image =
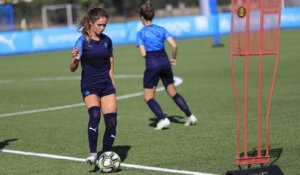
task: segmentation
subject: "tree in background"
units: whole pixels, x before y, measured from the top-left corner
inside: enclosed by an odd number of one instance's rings
[[[126,20],[131,19],[136,17],[138,13],[138,6],[145,0],[33,0],[29,3],[25,3],[26,0],[6,0],[3,4],[12,4],[14,8],[14,12],[16,29],[20,28],[18,25],[22,19],[26,18],[28,26],[28,28],[41,28],[41,10],[43,6],[48,5],[71,4],[80,8],[75,8],[73,9],[75,16],[74,22],[78,21],[78,16],[83,13],[90,8],[95,7],[101,7],[106,9],[110,15],[112,19],[111,21],[119,21],[116,19]],[[152,0],[155,9],[166,9],[166,5],[170,5],[174,8],[178,8],[179,4],[184,4],[185,8],[195,7],[199,7],[198,0]],[[230,3],[230,0],[219,0],[218,4],[222,5]],[[59,13],[53,16],[53,18],[59,18]]]

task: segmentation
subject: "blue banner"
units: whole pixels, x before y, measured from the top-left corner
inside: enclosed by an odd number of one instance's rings
[[[282,10],[281,21],[281,28],[284,29],[300,28],[300,8],[286,8]]]
[[[22,31],[0,32],[0,55],[26,53],[55,50],[71,49],[80,35],[75,26],[71,27],[63,27],[44,29]],[[185,38],[202,37],[213,36],[218,32],[222,35],[230,34],[231,18],[231,13],[220,13],[218,16],[219,29],[216,29],[215,24],[216,17],[214,15],[204,16],[190,16],[166,18],[158,18],[153,21],[153,23],[164,27],[172,34],[174,38]],[[136,40],[136,34],[143,26],[140,21],[128,21],[130,22],[116,23],[109,23],[104,33],[111,37],[114,45],[127,44],[134,44]],[[281,21],[281,29],[300,28],[300,8],[290,8],[282,10]]]
[[[39,29],[41,30],[35,30],[29,31],[30,34],[32,39],[31,40],[32,52],[43,51],[51,50],[68,49],[73,47],[75,43],[75,42],[80,35],[75,27],[66,27],[64,28],[53,28],[45,30]]]

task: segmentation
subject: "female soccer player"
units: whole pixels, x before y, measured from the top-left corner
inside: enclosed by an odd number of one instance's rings
[[[102,110],[106,128],[104,133],[103,140],[102,153],[111,149],[116,136],[117,116],[117,108],[114,78],[114,67],[113,46],[110,37],[102,33],[105,29],[109,18],[105,10],[101,8],[93,8],[88,11],[81,21],[78,29],[82,34],[77,41],[73,50],[72,51],[72,56],[70,64],[70,69],[73,73],[78,67],[80,61],[82,69],[81,78],[81,90],[82,96],[89,114],[88,131],[88,137],[90,153],[86,160],[87,163],[92,164],[96,163],[97,155],[98,127],[100,120],[100,115]]]
[[[174,83],[173,75],[171,65],[175,66],[176,64],[177,47],[176,43],[169,33],[165,28],[159,26],[151,23],[154,17],[154,10],[151,1],[147,1],[140,6],[140,19],[144,26],[137,34],[137,39],[136,43],[142,57],[146,59],[146,68],[144,74],[143,84],[144,88],[144,99],[149,107],[159,120],[155,129],[158,130],[169,127],[170,123],[169,119],[165,116],[160,106],[155,99],[156,86],[160,78],[168,94],[174,101],[181,110],[185,113],[186,117],[185,126],[196,125],[197,119],[191,112],[185,100],[176,90]],[[172,58],[170,61],[166,52],[164,44],[165,39],[172,49]]]

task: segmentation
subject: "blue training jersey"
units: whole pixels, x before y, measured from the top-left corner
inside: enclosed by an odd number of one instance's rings
[[[99,41],[92,40],[88,42],[85,36],[83,35],[82,34],[76,42],[75,46],[79,51],[80,58],[81,62],[82,71],[81,76],[81,86],[91,86],[96,85],[100,83],[111,83],[111,78],[109,74],[110,66],[110,58],[113,54],[113,48],[111,39],[106,35],[101,33]]]
[[[170,35],[168,31],[164,28],[154,24],[150,25],[148,25],[143,27],[138,33],[137,36],[137,40],[136,42],[137,46],[141,46],[142,44],[145,48],[146,52],[146,69],[159,69],[162,67],[168,68],[172,66],[171,65],[168,57],[166,52],[165,51],[165,41]]]
[[[153,24],[145,26],[138,32],[136,42],[137,46],[143,45],[145,47],[146,51],[151,51],[164,50],[165,45],[164,44],[165,40],[170,36],[169,32],[164,28],[160,26]]]

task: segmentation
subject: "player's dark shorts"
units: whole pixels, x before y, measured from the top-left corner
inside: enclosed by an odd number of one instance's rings
[[[164,50],[162,51],[157,51],[147,52],[146,65],[146,69],[144,73],[144,77],[143,82],[144,88],[148,88],[151,89],[157,86],[160,78],[165,88],[170,84],[174,83],[173,74],[170,62],[168,57]]]
[[[117,93],[116,92],[116,91],[112,84],[110,83],[108,84],[101,84],[90,86],[81,86],[81,91],[83,99],[87,96],[93,94],[94,94],[101,98],[108,95],[113,94]]]

